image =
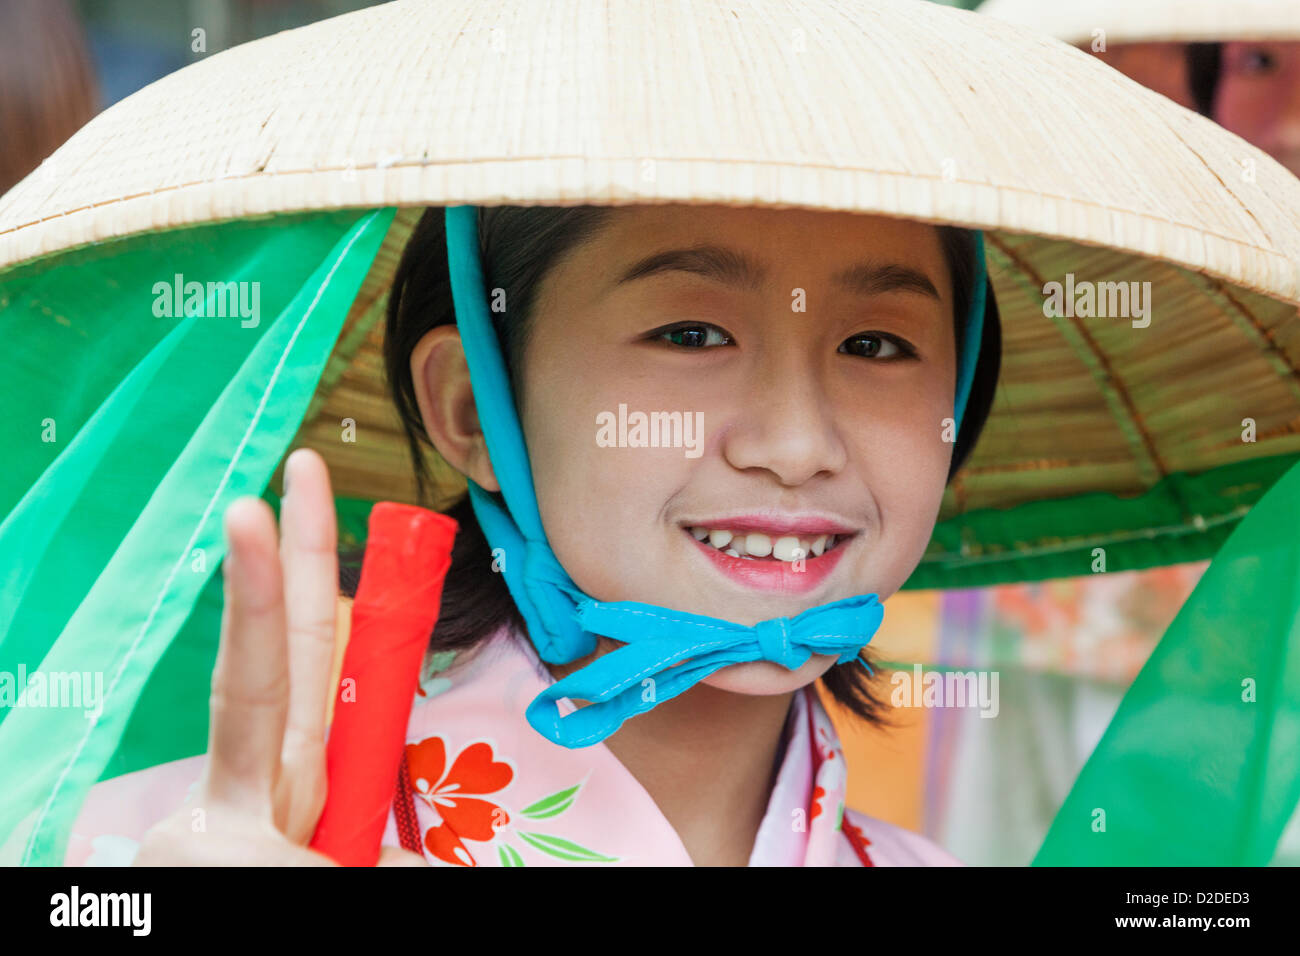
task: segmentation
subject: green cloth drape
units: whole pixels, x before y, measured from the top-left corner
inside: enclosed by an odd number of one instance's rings
[[[1036,865],[1267,865],[1300,798],[1300,468],[1297,464],[1260,500],[1223,545],[1136,679],[1074,785],[1034,861]]]
[[[6,389],[17,405],[6,444],[15,455],[0,496],[7,506],[0,537],[0,673],[27,671],[29,681],[70,691],[37,707],[30,686],[26,700],[0,709],[0,764],[5,770],[0,806],[0,862],[61,863],[69,829],[90,786],[103,776],[134,713],[141,691],[218,568],[224,549],[222,516],[236,496],[261,493],[293,439],[346,316],[394,213],[392,209],[238,223],[138,238],[32,265],[5,278],[3,324],[21,359]],[[199,282],[202,293],[178,316],[168,316],[166,285]],[[206,711],[205,693],[190,680],[187,721]],[[151,712],[140,716],[164,733],[175,714]],[[244,297],[248,315],[234,311],[227,281]]]

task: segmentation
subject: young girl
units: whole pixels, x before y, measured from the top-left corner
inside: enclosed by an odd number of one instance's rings
[[[954,406],[959,350],[976,278],[972,233],[897,220],[822,212],[670,205],[665,207],[484,208],[480,226],[486,278],[509,304],[500,329],[548,541],[573,582],[598,601],[640,601],[749,625],[863,593],[888,598],[907,579],[929,543],[945,484],[971,449],[995,385],[999,355],[996,308],[986,312],[985,347],[960,443],[942,440]],[[407,732],[407,777],[385,837],[448,865],[567,863],[850,865],[948,864],[952,858],[919,836],[843,808],[844,756],[812,685],[817,681],[864,720],[882,722],[878,692],[863,666],[816,653],[794,671],[768,661],[729,665],[631,721],[596,746],[574,750],[542,738],[526,721],[523,709],[547,686],[619,646],[604,637],[593,654],[567,665],[541,665],[471,509],[464,503],[450,511],[461,525],[429,658],[442,669],[426,677]],[[288,460],[280,558],[270,509],[258,499],[240,500],[227,513],[226,614],[213,692],[211,748],[205,776],[191,801],[144,836],[139,862],[302,861],[322,803],[321,755],[334,626],[335,534],[328,477],[316,454],[298,451]],[[430,209],[407,246],[390,301],[385,364],[424,481],[423,442],[482,488],[498,491],[451,305],[442,209]],[[604,447],[596,438],[601,413],[622,407],[702,418],[697,447]],[[139,806],[146,789],[175,795],[204,768],[195,757],[168,784],[122,778],[99,786],[106,804]],[[191,827],[193,806],[215,807],[202,834]],[[74,830],[74,846],[87,847],[90,808]],[[792,313],[791,289],[809,305]]]
[[[944,587],[974,565],[998,574],[1085,573],[1097,539],[1117,557],[1149,532],[1203,542],[1209,525],[1181,493],[1180,476],[1288,450],[1294,398],[1269,342],[1288,340],[1298,289],[1295,179],[1260,156],[1258,184],[1235,177],[1243,143],[1082,56],[990,19],[925,3],[486,4],[449,1],[381,5],[213,55],[102,115],[0,203],[0,263],[16,351],[14,421],[40,422],[51,439],[15,438],[0,554],[18,555],[0,591],[0,662],[107,674],[103,716],[18,708],[0,723],[0,753],[12,778],[0,799],[0,859],[23,862],[328,863],[308,848],[326,795],[324,752],[341,579],[331,495],[396,499],[408,466],[384,439],[368,325],[388,292],[387,377],[417,460],[431,448],[468,482],[453,561],[385,819],[386,862],[459,865],[952,863],[925,840],[843,808],[844,760],[813,685],[870,721],[884,709],[865,655],[886,601],[917,568]],[[193,652],[173,680],[170,652],[212,648],[200,598],[221,555],[225,589],[217,660]],[[1082,304],[1103,286],[1135,295],[1103,316],[1048,307],[1077,277]],[[297,436],[303,446],[287,463],[279,529],[257,498]],[[209,307],[203,290],[259,290],[262,315]],[[976,469],[956,473],[982,429],[999,373],[1008,379]],[[201,705],[212,672],[206,749],[175,725]],[[324,432],[344,416],[360,426],[356,445]],[[1224,478],[1236,506],[1266,486]],[[1259,439],[1243,452],[1239,421],[1258,414]],[[405,209],[431,209],[412,237]],[[333,792],[350,787],[347,767],[329,775]]]

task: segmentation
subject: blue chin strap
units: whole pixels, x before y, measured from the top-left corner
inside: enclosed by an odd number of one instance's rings
[[[881,624],[884,609],[876,594],[854,596],[806,610],[794,617],[778,617],[750,626],[639,602],[598,602],[581,592],[550,549],[539,515],[530,464],[503,357],[491,318],[480,258],[476,206],[458,206],[445,209],[446,236],[454,309],[485,441],[508,511],[472,479],[467,484],[472,507],[495,557],[499,557],[505,581],[542,661],[555,664],[568,663],[596,651],[598,634],[625,644],[548,687],[527,707],[526,716],[532,727],[551,741],[573,749],[596,744],[617,730],[625,720],[677,695],[724,666],[764,659],[795,670],[815,654],[837,655],[839,665],[854,661]],[[954,413],[955,428],[958,433],[974,374],[985,309],[985,268],[982,235],[976,232],[976,282],[961,355]],[[563,697],[591,703],[561,718],[557,702]]]

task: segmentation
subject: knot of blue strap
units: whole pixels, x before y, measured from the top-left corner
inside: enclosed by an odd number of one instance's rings
[[[883,606],[875,594],[855,596],[807,610],[793,618],[782,617],[747,626],[712,617],[671,610],[639,602],[600,602],[587,598],[578,603],[578,619],[583,628],[627,643],[546,688],[530,705],[525,713],[531,725],[551,741],[574,749],[603,741],[628,719],[682,693],[723,666],[769,659],[793,671],[815,654],[837,656],[837,663],[852,663],[877,630],[883,617]],[[559,716],[558,701],[565,698],[586,703],[567,716]]]
[[[793,671],[804,662],[798,658],[808,659],[807,653],[801,655],[790,641],[789,619],[783,617],[758,622],[754,627],[758,646],[764,659],[775,662]]]

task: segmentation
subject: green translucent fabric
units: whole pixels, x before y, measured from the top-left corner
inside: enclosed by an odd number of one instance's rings
[[[1076,782],[1034,861],[1035,865],[1268,865],[1300,797],[1300,466],[1295,466],[1257,503],[1220,550],[1141,671]]]
[[[224,548],[222,516],[235,497],[262,492],[297,430],[353,300],[393,216],[392,209],[238,223],[138,238],[31,264],[3,277],[4,333],[19,361],[4,388],[10,411],[4,445],[15,452],[0,491],[7,515],[0,527],[0,673],[39,670],[52,682],[67,674],[90,674],[103,681],[102,714],[74,706],[0,707],[0,764],[5,770],[0,806],[0,862],[61,863],[69,829],[90,786],[100,779],[118,747],[143,687],[218,568]],[[205,294],[181,317],[159,316],[157,285],[200,282]],[[247,320],[221,307],[219,282],[238,282],[259,309]],[[196,720],[207,704],[193,682],[186,706]],[[154,714],[156,734],[170,734],[171,715]]]

